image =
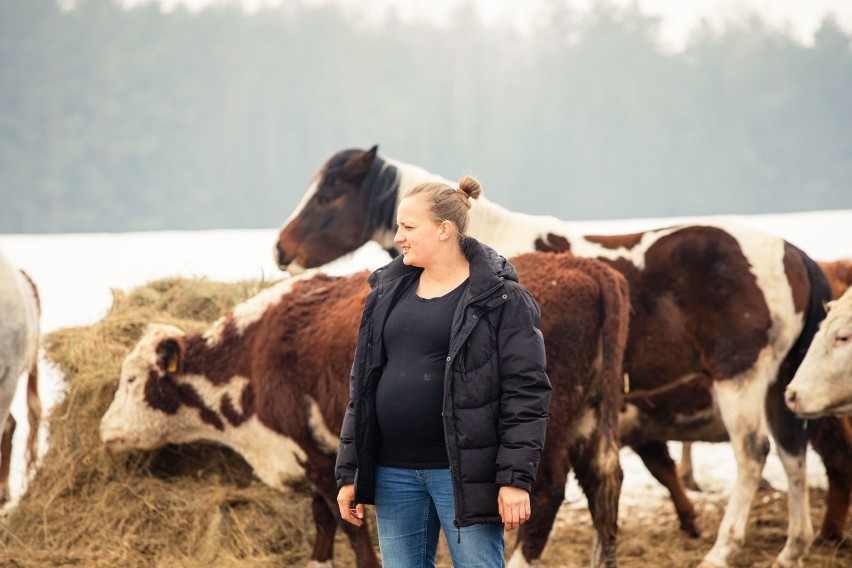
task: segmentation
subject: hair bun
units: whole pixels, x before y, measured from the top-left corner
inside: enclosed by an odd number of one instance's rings
[[[481,185],[473,176],[464,176],[459,181],[459,191],[463,193],[470,198],[476,199],[481,195],[482,191]]]

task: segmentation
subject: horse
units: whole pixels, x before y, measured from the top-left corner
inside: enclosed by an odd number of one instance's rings
[[[805,425],[784,406],[783,394],[824,314],[823,302],[831,298],[827,281],[815,262],[802,251],[778,237],[734,224],[714,223],[676,226],[624,235],[602,236],[572,234],[567,223],[554,217],[515,213],[481,196],[472,209],[468,234],[508,256],[528,251],[567,252],[604,261],[623,274],[629,283],[632,314],[624,366],[636,397],[628,401],[620,417],[621,440],[638,452],[646,466],[670,490],[683,528],[696,518],[664,443],[668,440],[731,442],[739,471],[714,544],[701,563],[703,567],[725,567],[744,542],[748,516],[773,436],[789,482],[787,542],[774,561],[781,567],[799,565],[813,541],[804,460],[807,444]],[[300,202],[281,228],[276,245],[278,267],[295,272],[330,262],[372,240],[392,252],[396,205],[407,189],[425,181],[450,182],[419,167],[379,156],[377,145],[367,150],[353,149],[337,152],[320,168]],[[514,557],[517,566],[536,560],[535,556]]]

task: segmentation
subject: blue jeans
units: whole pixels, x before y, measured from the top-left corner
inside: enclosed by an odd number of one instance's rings
[[[377,466],[375,477],[375,508],[383,568],[434,568],[439,532],[443,528],[455,568],[471,568],[504,567],[503,524],[479,524],[458,528],[454,525],[455,507],[452,482],[449,469],[431,469],[419,470]]]

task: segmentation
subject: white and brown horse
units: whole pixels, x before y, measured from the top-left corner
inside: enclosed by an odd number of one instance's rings
[[[789,482],[787,542],[775,560],[780,567],[800,564],[814,537],[809,511],[804,455],[808,444],[805,426],[784,405],[783,394],[824,314],[822,304],[831,297],[824,275],[810,258],[783,239],[744,227],[713,224],[678,226],[621,236],[582,236],[572,234],[566,223],[550,216],[533,216],[512,212],[482,197],[474,206],[468,233],[507,256],[527,251],[569,251],[575,255],[603,259],[628,278],[633,311],[625,363],[633,393],[620,419],[622,441],[635,449],[649,468],[671,491],[683,523],[691,508],[679,480],[660,478],[674,471],[664,442],[668,440],[731,441],[737,464],[737,478],[714,545],[701,565],[725,567],[744,542],[748,516],[773,435]],[[294,270],[323,265],[373,240],[390,250],[395,228],[395,209],[402,193],[419,182],[445,180],[418,167],[379,157],[375,146],[369,150],[345,150],[334,155],[319,171],[297,208],[283,225],[276,247],[280,268]],[[516,564],[536,559],[525,553],[512,559]]]

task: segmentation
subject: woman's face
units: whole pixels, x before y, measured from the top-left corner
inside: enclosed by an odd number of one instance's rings
[[[427,267],[434,259],[439,258],[439,253],[442,249],[442,241],[447,240],[442,236],[446,230],[441,224],[435,223],[429,215],[427,199],[421,194],[401,199],[397,214],[397,223],[398,227],[394,241],[402,250],[404,264],[420,267]]]

